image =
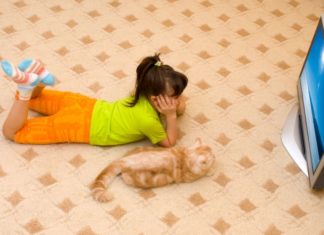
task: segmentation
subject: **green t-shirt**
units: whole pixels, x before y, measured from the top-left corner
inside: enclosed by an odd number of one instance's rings
[[[145,97],[141,97],[136,105],[132,107],[127,107],[127,102],[131,101],[132,97],[126,97],[128,98],[113,102],[109,102],[101,100],[96,101],[92,115],[90,131],[90,144],[97,145],[113,145],[124,144],[137,141],[142,139],[148,137],[153,144],[155,144],[166,138],[166,133],[159,118],[158,114],[149,102]]]

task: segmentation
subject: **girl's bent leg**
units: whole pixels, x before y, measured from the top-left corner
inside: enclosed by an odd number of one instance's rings
[[[51,75],[42,67],[41,71],[44,71],[38,74],[39,71],[29,71],[32,73],[28,73],[24,71],[20,71],[15,65],[6,60],[0,61],[0,65],[6,77],[7,77],[17,84],[17,89],[16,98],[10,110],[7,118],[2,128],[3,134],[7,139],[14,140],[15,135],[19,130],[23,128],[28,116],[29,102],[33,92],[40,93],[42,88],[34,91],[35,86],[37,88],[41,81],[46,80],[42,85],[50,85],[54,84],[55,80],[53,76]],[[39,78],[41,76],[42,80]]]
[[[16,133],[17,132],[23,127],[27,119],[28,115],[28,105],[29,101],[27,100],[15,100],[10,110],[7,118],[4,123],[3,128],[3,135],[7,138],[14,141],[14,137]]]

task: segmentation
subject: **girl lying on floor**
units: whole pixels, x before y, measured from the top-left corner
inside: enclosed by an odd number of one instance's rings
[[[18,143],[31,144],[76,143],[85,143],[104,146],[124,144],[137,141],[147,137],[152,143],[165,147],[170,147],[175,145],[177,137],[177,115],[184,113],[185,105],[181,95],[188,83],[187,77],[170,66],[162,63],[158,55],[145,57],[136,69],[136,84],[134,94],[123,99],[112,102],[91,98],[80,94],[43,89],[46,86],[54,85],[55,79],[53,75],[46,70],[40,61],[29,59],[22,61],[17,67],[6,60],[1,61],[1,66],[6,77],[17,83],[16,97],[3,126],[3,135],[8,139]],[[46,116],[28,119],[28,113],[29,108]],[[162,124],[162,117],[165,121],[165,125]]]

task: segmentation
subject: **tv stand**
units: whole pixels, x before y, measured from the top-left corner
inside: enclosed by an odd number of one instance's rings
[[[292,108],[287,118],[283,128],[281,137],[282,141],[283,144],[290,156],[295,162],[301,170],[306,176],[308,176],[307,165],[305,154],[304,142],[303,137],[300,120],[299,109],[299,105],[296,103]]]

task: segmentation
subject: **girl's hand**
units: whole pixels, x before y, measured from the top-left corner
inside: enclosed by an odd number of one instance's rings
[[[176,126],[177,119],[177,115],[176,113],[178,102],[177,98],[173,97],[159,95],[156,99],[156,106],[158,111],[165,117],[167,138],[159,142],[159,145],[166,147],[171,147],[175,145],[176,144],[177,134],[177,124]]]
[[[176,98],[167,96],[159,95],[156,100],[157,104],[156,107],[158,111],[162,114],[166,116],[175,115],[176,117],[176,113],[178,102],[178,101]]]

